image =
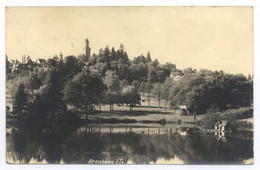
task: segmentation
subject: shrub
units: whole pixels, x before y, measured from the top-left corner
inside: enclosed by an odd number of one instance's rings
[[[224,121],[222,120],[228,121],[230,125],[233,129],[237,129],[240,124],[236,122],[236,120],[246,118],[252,117],[253,113],[253,109],[251,108],[240,108],[236,109],[230,109],[223,112],[215,112],[207,113],[199,122],[204,128],[213,129],[215,124],[219,121]]]

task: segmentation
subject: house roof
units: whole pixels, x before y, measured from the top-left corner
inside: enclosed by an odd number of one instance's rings
[[[35,63],[35,67],[47,67],[49,66],[45,63]]]
[[[229,121],[218,121],[215,125],[215,126],[219,125],[226,126],[228,122]]]
[[[215,126],[220,125],[221,125],[221,122],[219,120],[215,125]]]
[[[39,58],[38,61],[40,63],[46,63],[46,60],[44,59]]]
[[[227,123],[227,121],[222,121],[222,125],[225,126]]]

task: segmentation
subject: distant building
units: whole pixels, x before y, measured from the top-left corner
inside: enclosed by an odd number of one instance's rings
[[[29,71],[33,70],[34,64],[30,57],[28,55],[27,61],[28,62],[24,64],[24,67],[29,70],[31,70]]]
[[[34,69],[33,69],[35,73],[46,72],[48,71],[50,67],[46,64],[48,63],[41,63],[43,64],[36,63]]]
[[[63,61],[63,55],[61,51],[59,57],[59,58],[62,63]]]
[[[180,115],[189,115],[190,114],[188,110],[188,104],[182,104],[184,105],[179,105],[178,107],[180,110]]]
[[[215,125],[215,131],[225,131],[230,130],[230,129],[229,125],[227,121],[218,121]]]
[[[36,60],[36,63],[39,64],[47,64],[45,59],[40,59],[40,58]]]
[[[91,48],[89,46],[89,40],[87,39],[85,40],[86,44],[86,51],[85,58],[86,56],[85,61],[88,62],[91,54]]]
[[[35,61],[35,62],[31,60],[30,56],[26,57],[24,54],[22,57],[22,62],[17,61],[19,60],[14,60],[8,61],[7,55],[6,54],[7,65],[7,69],[6,67],[7,73],[11,72],[12,73],[19,73],[31,71],[36,72],[34,73],[44,72],[48,71],[51,68],[57,67],[59,64],[65,62],[66,59],[63,58],[63,54],[61,52],[60,54],[46,60],[47,59],[40,58]],[[88,39],[85,40],[86,44],[86,54],[83,55],[84,59],[82,66],[85,69],[89,68],[90,64],[89,60],[91,53],[91,48],[89,47],[89,43]]]
[[[188,106],[186,105],[181,105],[180,104],[179,109],[183,110],[181,109],[187,110],[188,108]]]
[[[171,70],[170,77],[171,78],[175,81],[177,81],[181,79],[182,77],[183,79],[183,75],[184,75],[182,71],[182,70],[177,69],[175,68],[172,72]]]
[[[175,76],[174,74],[170,74],[170,78],[174,79],[173,80],[173,81],[177,81],[183,78],[184,77],[179,75]]]
[[[10,69],[11,73],[15,73],[18,69],[18,65],[20,64],[18,60],[11,60],[9,64],[9,71]]]
[[[21,63],[17,60],[11,60],[10,67],[12,73],[19,73],[27,71],[32,71],[34,67],[35,63],[33,62],[29,56],[27,58],[24,54],[22,57],[22,63]]]
[[[38,58],[36,61],[32,61],[32,59],[28,55],[27,58],[24,54],[22,57],[22,62],[20,62],[16,59],[17,60],[12,60],[8,61],[8,73],[16,73],[33,72],[37,73],[44,72],[48,71],[51,67],[55,67],[58,66],[59,63],[63,62],[63,55],[61,52],[58,57],[58,55],[56,55],[52,58],[50,58],[47,60],[42,58]],[[7,59],[7,56],[6,57]]]

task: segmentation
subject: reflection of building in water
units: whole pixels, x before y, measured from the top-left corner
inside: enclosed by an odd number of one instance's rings
[[[218,141],[228,142],[227,141],[227,140],[225,136],[225,132],[223,131],[215,131],[215,136]]]
[[[230,129],[229,125],[227,121],[218,121],[215,125],[215,136],[218,141],[221,141],[226,142],[227,140],[225,137],[225,132]]]

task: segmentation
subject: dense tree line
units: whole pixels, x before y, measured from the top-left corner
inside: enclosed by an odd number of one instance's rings
[[[114,71],[120,80],[126,80],[129,85],[135,80],[140,82],[145,81],[145,82],[149,81],[152,83],[160,82],[164,82],[166,78],[170,76],[171,71],[172,71],[176,68],[174,64],[168,63],[162,66],[156,58],[154,61],[152,61],[150,53],[148,52],[146,57],[142,54],[136,57],[131,61],[129,59],[127,54],[124,49],[124,46],[121,44],[119,49],[116,52],[113,46],[111,50],[107,47],[104,49],[101,48],[98,55],[93,55],[91,56],[88,64],[96,69],[100,72],[103,77],[108,70]],[[84,57],[80,55],[78,57],[82,62]]]
[[[214,72],[207,70],[201,70],[198,72],[192,72],[185,74],[180,80],[172,82],[174,83],[170,91],[171,98],[171,102],[173,106],[183,105],[187,105],[190,112],[194,113],[201,114],[205,113],[210,110],[215,110],[220,111],[225,110],[229,108],[244,107],[250,106],[252,104],[253,96],[253,81],[249,80],[244,76],[240,74],[236,75],[226,74],[223,72]]]
[[[165,104],[170,101],[172,107],[177,107],[181,105],[186,105],[190,113],[202,114],[211,109],[220,110],[224,110],[233,107],[243,107],[252,105],[253,93],[253,82],[251,76],[247,78],[243,75],[233,75],[222,72],[203,70],[198,71],[192,68],[188,68],[183,70],[177,69],[173,63],[160,64],[157,59],[153,60],[149,51],[145,57],[143,54],[134,58],[133,60],[129,60],[127,53],[122,44],[118,50],[106,48],[100,49],[98,54],[93,54],[87,61],[85,55],[73,56],[68,56],[62,61],[52,60],[56,63],[52,63],[48,72],[38,73],[21,73],[15,76],[11,74],[7,74],[7,92],[14,103],[16,111],[27,109],[29,113],[40,113],[46,116],[45,118],[54,116],[58,119],[61,114],[67,113],[67,106],[70,105],[77,109],[85,110],[86,114],[92,111],[94,106],[105,104],[110,104],[110,111],[113,111],[113,104],[130,106],[130,111],[135,105],[140,104],[140,96],[147,95],[149,107],[152,96],[158,99],[158,106],[161,107],[160,101],[165,99]],[[44,118],[35,114],[39,118]]]

